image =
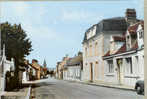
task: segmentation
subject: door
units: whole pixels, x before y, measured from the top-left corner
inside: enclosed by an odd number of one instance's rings
[[[93,63],[90,63],[90,81],[93,82]]]
[[[122,84],[122,59],[117,59],[117,73],[118,77],[117,75],[118,80],[118,84]]]

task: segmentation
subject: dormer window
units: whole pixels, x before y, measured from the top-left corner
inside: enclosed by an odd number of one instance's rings
[[[143,32],[141,31],[139,31],[139,38],[143,38]]]
[[[129,39],[129,36],[127,36],[127,39]]]

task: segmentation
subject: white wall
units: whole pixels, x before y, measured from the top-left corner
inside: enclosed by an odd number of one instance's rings
[[[10,68],[14,69],[14,60],[13,59],[10,61],[6,60],[6,58],[7,57],[3,56],[3,61],[2,59],[3,62],[3,67],[4,71],[3,69],[3,74],[0,74],[4,76],[2,77],[1,75],[0,80],[1,83],[0,84],[0,91],[4,91],[5,87],[5,76],[7,71],[10,71]],[[2,64],[0,64],[1,67],[2,65]]]
[[[80,81],[82,76],[81,73],[81,66],[79,65],[77,66],[67,66],[67,71],[66,69],[63,73],[63,79],[66,80],[76,81]]]

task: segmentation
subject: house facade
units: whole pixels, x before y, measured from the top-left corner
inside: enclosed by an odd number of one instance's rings
[[[77,56],[70,58],[69,59],[64,66],[63,74],[63,78],[64,80],[77,81],[81,81],[82,80],[83,66],[83,59],[82,54],[80,51]]]
[[[117,84],[125,85],[134,87],[137,80],[139,79],[143,79],[144,77],[144,23],[145,22],[141,21],[129,26],[125,34],[126,35],[124,35],[120,37],[110,37],[114,39],[111,39],[110,42],[110,50],[103,56],[105,67],[105,82],[109,82]]]
[[[57,63],[56,70],[56,78],[61,79],[63,79],[63,74],[64,66],[69,58],[70,57],[67,56],[63,57],[62,61]]]
[[[97,24],[94,25],[85,32],[85,34],[84,39],[82,45],[83,43],[83,80],[88,81],[104,81],[105,70],[104,69],[104,62],[103,57],[105,53],[109,50],[109,45],[110,37],[113,36],[122,36],[126,31],[128,26],[133,24],[134,23],[139,21],[140,20],[136,19],[136,11],[133,9],[127,9],[125,14],[127,15],[124,17],[118,17],[107,19],[105,19],[101,21]]]
[[[31,67],[33,68],[32,71],[34,74],[35,72],[35,79],[38,80],[40,79],[41,75],[41,69],[40,65],[39,65],[37,60],[33,59],[32,62]]]
[[[14,65],[14,61],[12,57],[11,61],[7,60],[5,54],[5,46],[3,47],[2,56],[0,58],[0,92],[4,91],[6,87],[6,74],[9,70],[9,72],[14,71],[15,67]],[[12,74],[11,76],[13,76]]]

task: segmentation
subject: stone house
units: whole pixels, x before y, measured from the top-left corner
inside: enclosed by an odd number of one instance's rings
[[[35,79],[38,80],[40,79],[41,75],[41,69],[40,65],[39,65],[37,60],[35,59],[33,59],[32,62],[31,66],[35,72]]]
[[[139,22],[133,25],[129,26],[126,32],[123,36],[119,37],[116,37],[112,36],[110,42],[110,49],[103,57],[105,65],[105,82],[110,82],[116,84],[120,84],[134,87],[137,80],[140,79],[144,78],[144,22],[142,21]]]
[[[59,78],[59,66],[60,62],[57,62],[55,73],[55,77],[58,78]]]
[[[63,57],[62,61],[57,63],[56,70],[56,75],[58,79],[63,79],[63,74],[64,66],[69,58],[70,57],[67,56]]]
[[[83,80],[88,81],[104,81],[104,63],[103,58],[104,54],[109,50],[108,44],[109,46],[110,37],[113,36],[122,36],[126,31],[128,26],[139,21],[140,20],[136,19],[136,11],[133,9],[127,9],[125,14],[127,15],[124,17],[116,17],[108,19],[105,19],[101,21],[97,24],[94,25],[88,29],[85,33],[84,39],[82,43],[83,45]]]
[[[78,81],[82,80],[83,64],[83,59],[82,54],[80,51],[77,56],[70,58],[69,59],[64,66],[63,77],[64,80],[67,80]]]

